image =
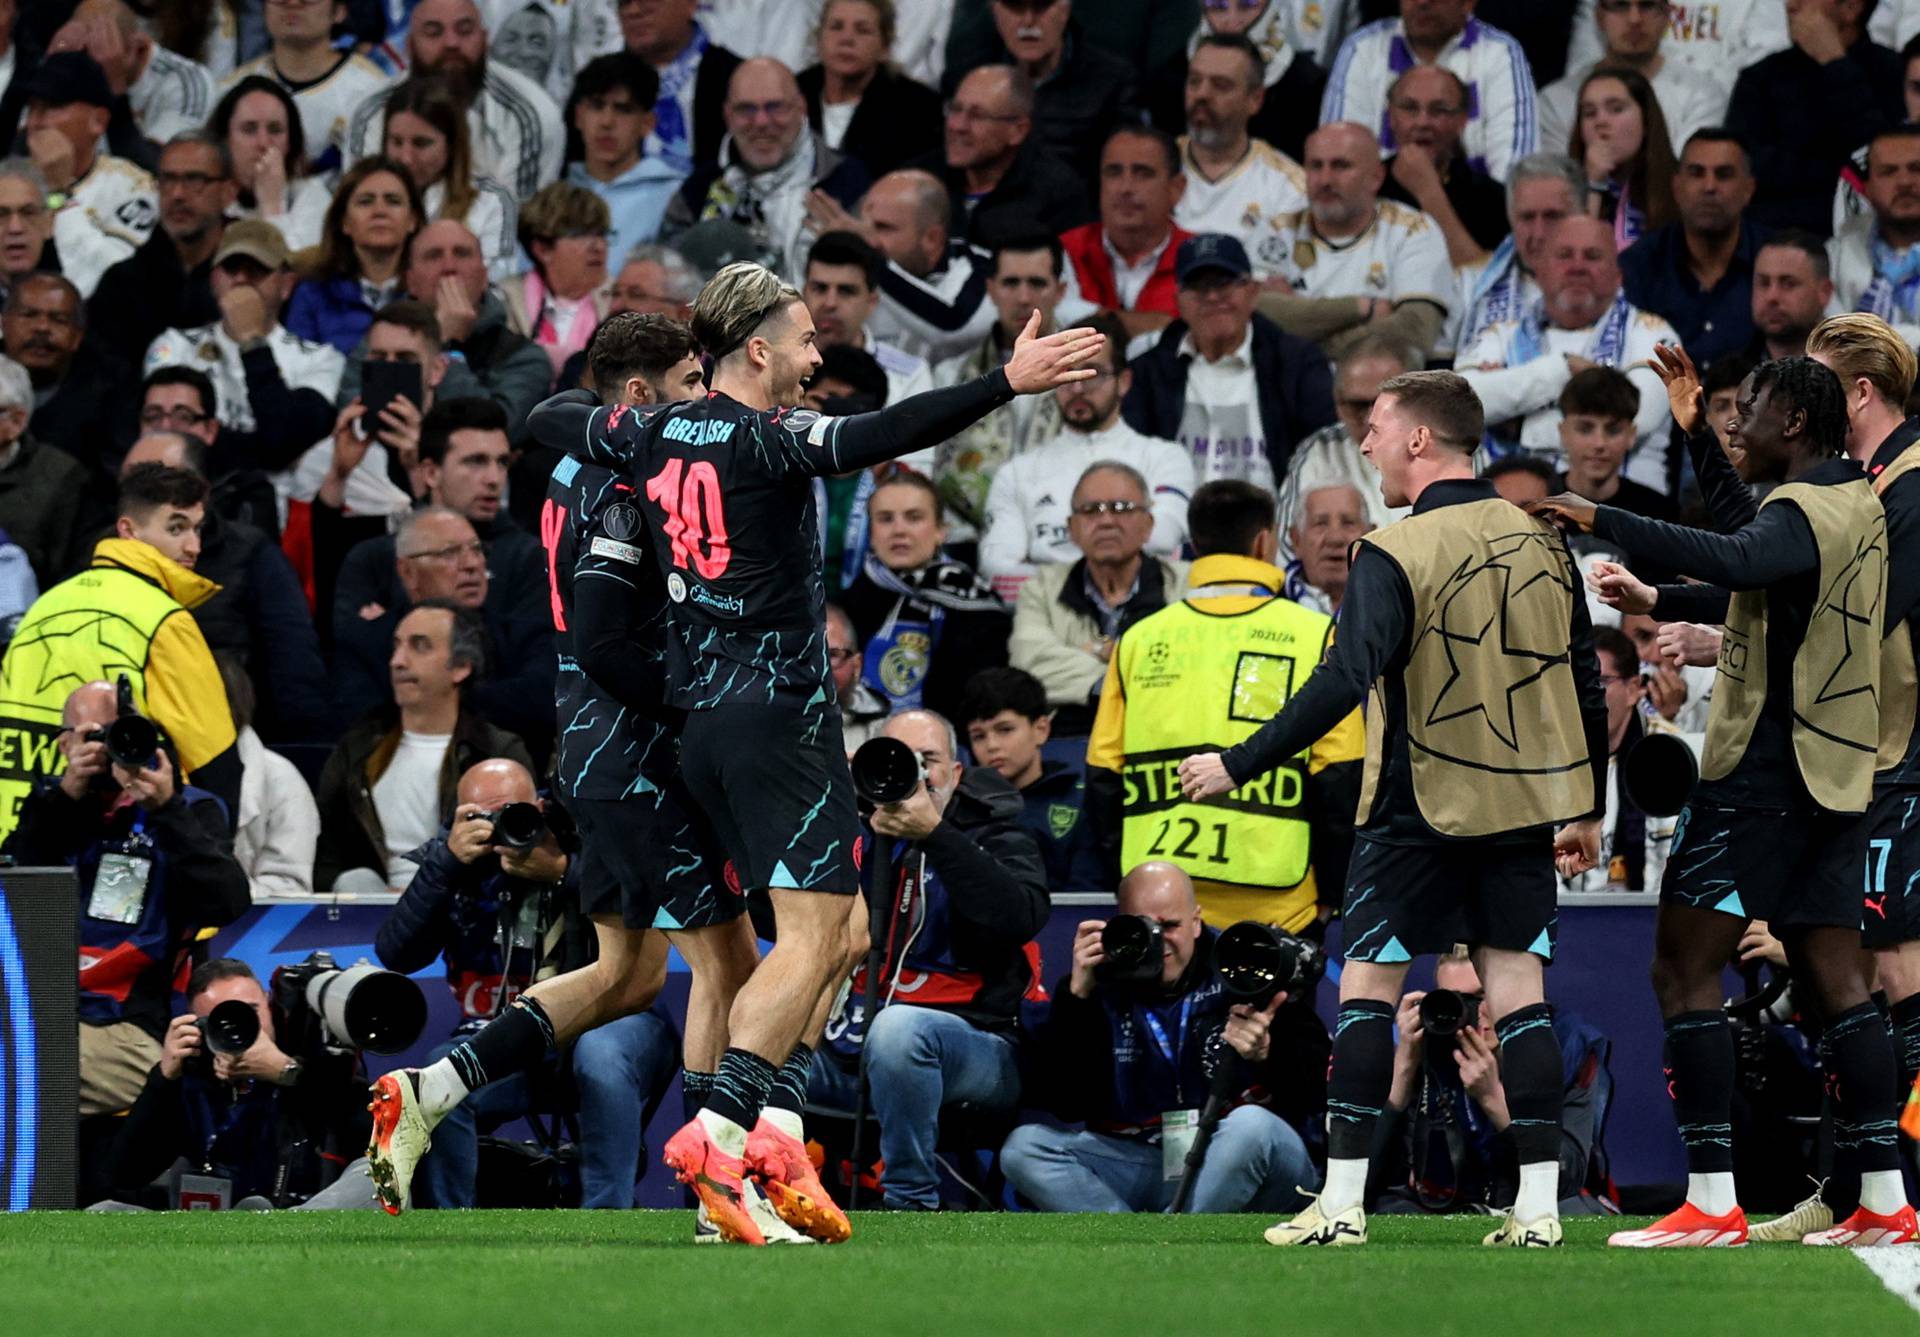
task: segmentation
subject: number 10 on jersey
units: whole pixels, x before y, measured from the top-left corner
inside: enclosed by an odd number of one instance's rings
[[[704,461],[687,462],[678,458],[669,460],[664,468],[646,483],[646,496],[660,505],[666,517],[663,529],[671,544],[674,566],[681,569],[693,568],[703,580],[719,579],[730,563],[731,549],[724,515],[720,483],[712,462]]]

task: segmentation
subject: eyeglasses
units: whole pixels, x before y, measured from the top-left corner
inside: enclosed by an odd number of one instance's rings
[[[1391,110],[1403,116],[1417,116],[1423,113],[1431,119],[1445,119],[1463,114],[1464,108],[1458,105],[1446,103],[1422,103],[1412,100],[1403,99],[1390,103]]]
[[[860,651],[852,648],[838,647],[829,647],[828,654],[830,663],[835,666],[860,656]]]
[[[33,224],[46,215],[46,209],[39,205],[24,205],[17,208],[0,206],[0,228],[8,227],[17,217],[22,223]]]
[[[1126,500],[1097,500],[1080,503],[1072,507],[1072,514],[1085,517],[1102,516],[1111,514],[1123,517],[1146,511],[1142,503]]]
[[[751,121],[757,119],[780,120],[793,113],[796,105],[792,100],[783,100],[758,103],[739,102],[727,104],[726,111],[729,116]]]
[[[141,411],[139,419],[142,425],[148,427],[166,427],[193,428],[211,419],[213,415],[198,412],[184,406],[167,407],[149,406]]]
[[[204,190],[211,185],[223,182],[229,179],[224,175],[217,176],[199,172],[177,173],[162,171],[156,174],[156,181],[159,188],[163,190],[171,188],[184,187],[196,192]]]
[[[453,561],[465,556],[483,557],[485,553],[485,546],[479,539],[470,542],[450,544],[441,548],[400,555],[404,558],[415,560],[434,561]]]
[[[1648,14],[1666,13],[1670,8],[1668,0],[1598,0],[1597,8],[1602,12],[1613,14],[1623,14],[1635,12]]]
[[[994,113],[981,108],[948,100],[943,105],[943,112],[946,118],[966,123],[985,122],[1010,123],[1025,119],[1021,113]]]

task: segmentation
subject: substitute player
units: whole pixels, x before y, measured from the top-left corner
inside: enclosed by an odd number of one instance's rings
[[[1036,315],[1004,368],[965,384],[909,398],[874,414],[836,419],[794,408],[819,361],[811,319],[798,292],[760,265],[737,264],[720,271],[695,301],[693,333],[712,358],[711,395],[693,404],[592,410],[556,399],[538,408],[529,423],[540,442],[631,473],[670,603],[668,669],[672,703],[688,712],[681,738],[681,772],[694,798],[712,818],[744,886],[769,889],[778,940],[739,995],[730,1016],[730,1040],[705,1109],[669,1140],[663,1158],[697,1194],[724,1238],[760,1243],[763,1235],[743,1207],[742,1177],[750,1166],[783,1219],[817,1239],[846,1239],[846,1218],[817,1187],[802,1142],[761,1113],[776,1085],[803,1090],[812,1055],[801,1042],[825,990],[847,963],[858,821],[827,663],[819,532],[812,477],[853,472],[941,442],[1019,394],[1041,393],[1094,375],[1085,365],[1105,346],[1099,332],[1075,329],[1040,338]]]
[[[1361,1245],[1367,1238],[1363,1199],[1373,1132],[1392,1081],[1394,1015],[1411,958],[1468,941],[1501,1042],[1501,1069],[1520,1166],[1519,1196],[1486,1245],[1545,1248],[1561,1243],[1558,1197],[1562,1068],[1541,981],[1557,927],[1556,858],[1563,872],[1585,871],[1597,856],[1608,743],[1604,693],[1573,561],[1560,534],[1518,512],[1472,471],[1484,426],[1482,406],[1464,379],[1450,372],[1417,372],[1391,378],[1380,387],[1362,447],[1379,471],[1388,506],[1412,505],[1412,515],[1358,541],[1338,631],[1327,657],[1275,718],[1237,747],[1186,757],[1178,773],[1187,798],[1234,805],[1233,789],[1271,770],[1326,734],[1370,693],[1367,762],[1343,909],[1346,951],[1328,1092],[1330,1158],[1324,1192],[1305,1211],[1265,1232],[1273,1245]]]
[[[1602,598],[1628,612],[1726,625],[1698,785],[1681,817],[1663,874],[1652,975],[1666,1027],[1669,1085],[1690,1168],[1687,1202],[1648,1228],[1617,1232],[1608,1241],[1619,1247],[1718,1247],[1745,1244],[1749,1226],[1734,1194],[1731,1125],[1735,1056],[1719,980],[1751,918],[1765,918],[1826,1024],[1822,1043],[1834,1101],[1837,1136],[1847,1141],[1862,1170],[1861,1212],[1899,1220],[1910,1240],[1913,1220],[1901,1187],[1894,1127],[1895,1063],[1887,1026],[1872,1002],[1860,935],[1859,819],[1871,797],[1880,726],[1876,697],[1887,560],[1885,512],[1858,464],[1844,456],[1848,422],[1841,383],[1825,366],[1803,356],[1764,363],[1742,383],[1728,444],[1740,451],[1738,472],[1706,428],[1704,393],[1685,353],[1662,347],[1656,360],[1719,534],[1664,524],[1564,494],[1537,504],[1535,511],[1599,535],[1639,558],[1712,584],[1652,589],[1615,564],[1597,565],[1592,580]],[[1811,1244],[1871,1243],[1858,1218],[1805,1238]],[[1777,483],[1757,507],[1744,482]]]

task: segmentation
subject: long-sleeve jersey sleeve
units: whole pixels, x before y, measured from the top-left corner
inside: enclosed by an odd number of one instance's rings
[[[1783,504],[1764,508],[1750,522],[1731,534],[1718,534],[1653,520],[1607,506],[1598,507],[1593,532],[1633,555],[1733,591],[1760,589],[1818,569],[1819,555],[1812,530],[1797,507]]]

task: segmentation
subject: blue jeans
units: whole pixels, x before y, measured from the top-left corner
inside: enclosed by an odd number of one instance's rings
[[[1001,1151],[1002,1170],[1008,1181],[1040,1211],[1111,1213],[1164,1210],[1169,1206],[1179,1180],[1163,1178],[1162,1147],[1142,1139],[1124,1138],[1093,1132],[1069,1132],[1038,1123],[1017,1127]],[[1195,1185],[1190,1208],[1194,1213],[1286,1212],[1306,1205],[1301,1193],[1317,1189],[1321,1177],[1296,1129],[1267,1109],[1246,1104],[1230,1112],[1219,1125]]]
[[[866,1042],[871,1109],[879,1124],[885,1201],[892,1206],[938,1207],[939,1201],[935,1149],[941,1108],[956,1103],[1011,1110],[1018,1104],[1019,1082],[1014,1043],[1008,1035],[982,1031],[956,1015],[929,1008],[894,1003],[880,1010],[868,1031]],[[822,1053],[815,1056],[809,1083],[808,1102],[831,1109],[853,1111],[857,1102],[859,1078]]]
[[[653,1010],[621,1018],[581,1035],[570,1050],[571,1092],[561,1065],[549,1060],[541,1069],[506,1076],[473,1092],[434,1128],[431,1149],[419,1164],[414,1186],[422,1207],[469,1208],[475,1206],[479,1127],[491,1128],[533,1112],[550,1113],[574,1108],[577,1093],[583,1208],[632,1208],[643,1143],[644,1117],[663,1095],[679,1065],[679,1038],[665,1013]],[[451,1040],[429,1055],[435,1062],[457,1047]]]

